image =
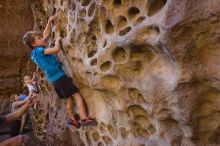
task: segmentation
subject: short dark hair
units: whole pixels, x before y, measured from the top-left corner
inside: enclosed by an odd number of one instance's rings
[[[41,33],[39,32],[33,31],[29,31],[25,33],[23,37],[23,43],[28,47],[32,49],[34,49],[34,46],[30,45],[35,41],[35,36],[41,36]]]
[[[29,31],[25,33],[23,37],[23,43],[28,47],[32,49],[35,48],[30,44],[33,43],[35,40],[35,34],[37,34],[33,31]]]

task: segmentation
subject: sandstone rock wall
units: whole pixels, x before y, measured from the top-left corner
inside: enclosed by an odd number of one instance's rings
[[[97,118],[98,127],[85,127],[78,130],[66,126],[66,117],[65,102],[57,98],[50,84],[44,81],[39,109],[33,117],[36,136],[41,140],[52,145],[78,145],[105,146],[110,145],[117,146],[148,146],[211,145],[219,145],[220,108],[219,103],[220,94],[219,89],[219,36],[220,32],[218,28],[220,24],[219,20],[220,2],[215,0],[204,1],[200,0],[105,0],[78,0],[74,1],[68,0],[43,0],[39,2],[33,1],[32,6],[35,16],[35,28],[41,29],[48,16],[55,14],[59,17],[54,21],[52,39],[57,34],[56,27],[61,22],[61,34],[63,38],[63,49],[59,57],[64,63],[64,68],[68,75],[72,76],[80,89],[86,101],[90,115]]]

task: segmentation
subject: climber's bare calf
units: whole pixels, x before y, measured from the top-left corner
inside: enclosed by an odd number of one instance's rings
[[[51,26],[50,28],[51,23],[54,18],[52,16],[48,21],[48,23],[44,31],[44,32],[42,37],[39,33],[32,31],[27,32],[23,37],[23,41],[25,45],[32,49],[31,55],[31,59],[41,68],[43,69],[45,73],[48,80],[48,81],[53,82],[52,83],[57,94],[61,99],[67,99],[67,109],[69,117],[69,123],[73,125],[78,128],[80,127],[80,123],[75,119],[73,111],[73,95],[80,113],[81,120],[81,124],[86,126],[87,125],[94,125],[98,123],[93,119],[89,118],[86,113],[85,106],[85,104],[81,95],[80,94],[79,90],[73,83],[72,78],[68,77],[63,70],[60,65],[60,63],[55,55],[56,54],[60,52],[61,48],[61,39],[62,38],[58,37],[55,42],[55,46],[51,48],[46,48],[47,41],[51,32]]]

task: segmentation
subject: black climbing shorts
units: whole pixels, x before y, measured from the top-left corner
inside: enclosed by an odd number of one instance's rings
[[[59,79],[57,80],[52,82],[54,88],[58,96],[62,99],[70,97],[74,94],[79,92],[79,90],[74,84],[72,78],[67,76],[68,75],[64,75]]]

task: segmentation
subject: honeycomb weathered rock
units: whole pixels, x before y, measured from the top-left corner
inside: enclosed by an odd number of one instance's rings
[[[76,130],[72,127],[66,127],[65,122],[66,113],[65,108],[65,103],[57,98],[50,85],[45,86],[42,96],[41,111],[36,116],[36,135],[51,144],[62,145],[96,145],[100,146],[109,145],[130,146],[147,145],[151,146],[180,145],[218,145],[220,140],[218,136],[220,123],[219,106],[219,83],[220,73],[218,68],[219,64],[219,36],[220,2],[212,0],[208,1],[196,0],[112,0],[79,0],[75,1],[71,0],[42,0],[41,4],[47,17],[53,14],[59,15],[54,23],[53,34],[57,33],[55,27],[61,22],[61,33],[63,37],[63,51],[59,56],[64,63],[64,68],[69,75],[73,77],[80,89],[87,103],[90,115],[96,117],[99,124],[95,127],[86,127]],[[41,13],[35,13],[35,17],[45,21],[45,17],[41,17]]]

